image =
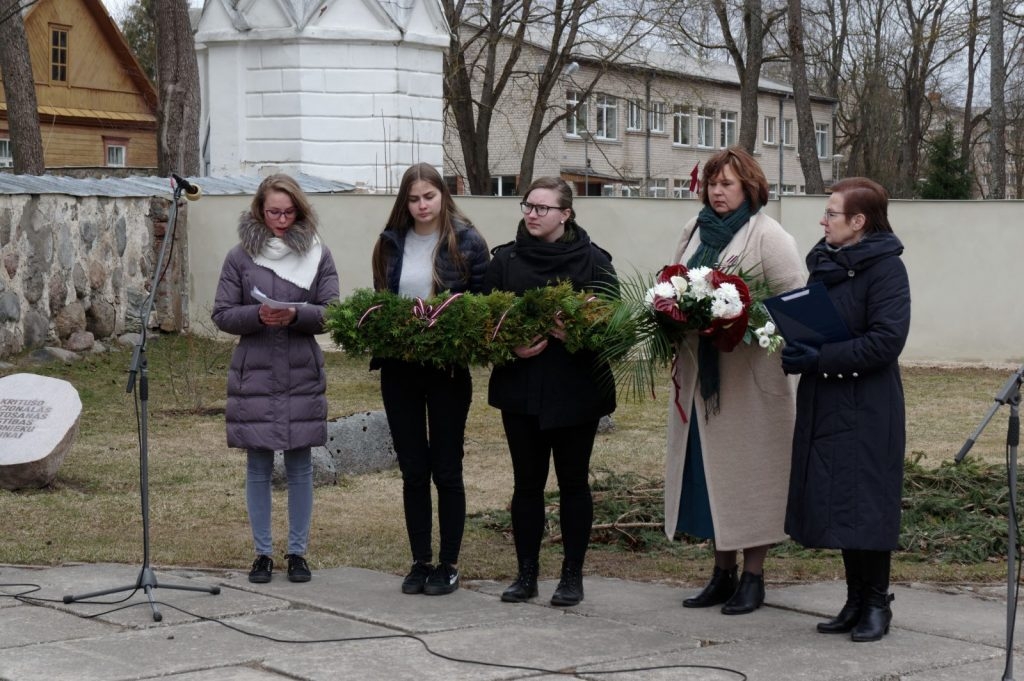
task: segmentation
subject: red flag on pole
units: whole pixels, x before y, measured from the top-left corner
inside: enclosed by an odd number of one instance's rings
[[[690,174],[690,181],[689,190],[691,193],[695,193],[699,191],[700,185],[698,177],[699,173],[699,162],[694,164],[695,165]]]

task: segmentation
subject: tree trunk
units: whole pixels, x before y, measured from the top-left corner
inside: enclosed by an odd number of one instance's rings
[[[156,4],[157,59],[157,83],[160,101],[158,115],[158,172],[165,176],[174,171],[182,175],[196,175],[200,174],[199,129],[200,104],[198,68],[189,18],[188,0],[162,0]]]
[[[1005,88],[1006,73],[1004,47],[1004,0],[991,0],[990,9],[990,94],[991,104],[990,127],[990,147],[989,151],[991,171],[989,183],[989,195],[985,198],[998,199],[1005,199],[1006,175],[1006,121]]]
[[[801,0],[788,0],[788,33],[791,68],[791,76],[797,117],[798,133],[799,157],[807,194],[824,194],[824,184],[816,147],[816,135],[811,109],[809,90],[807,81]]]
[[[0,71],[3,81],[13,158],[13,167],[16,174],[42,175],[46,171],[40,131],[35,84],[29,56],[29,51],[22,14],[16,7],[18,3],[12,0],[0,0],[0,16],[7,19],[0,24]]]

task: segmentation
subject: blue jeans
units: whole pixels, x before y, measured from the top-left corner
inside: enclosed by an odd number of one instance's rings
[[[311,522],[313,497],[311,447],[284,451],[288,491],[288,505],[289,527],[287,553],[302,556],[306,553]],[[271,525],[271,510],[272,504],[271,483],[273,470],[274,452],[270,450],[248,449],[247,454],[246,487],[246,499],[256,555],[271,555],[273,548]]]

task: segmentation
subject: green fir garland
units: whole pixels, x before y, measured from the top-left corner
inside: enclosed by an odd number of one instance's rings
[[[575,291],[569,282],[530,290],[521,296],[501,291],[485,294],[442,294],[426,300],[404,298],[393,293],[359,289],[347,298],[327,307],[325,325],[334,343],[351,355],[368,355],[446,366],[500,365],[514,358],[513,347],[533,344],[538,336],[545,338],[560,319],[564,327],[566,348],[571,352],[582,350],[599,351],[608,346],[609,321],[614,309],[612,302],[602,295]]]

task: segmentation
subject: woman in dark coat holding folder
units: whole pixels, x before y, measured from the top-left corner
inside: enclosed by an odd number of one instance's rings
[[[898,360],[907,338],[910,324],[910,295],[907,271],[900,257],[904,248],[887,221],[888,194],[884,188],[867,178],[847,178],[834,185],[821,223],[826,234],[807,255],[810,282],[822,281],[853,338],[816,347],[790,342],[782,352],[784,371],[800,375],[786,529],[791,538],[808,547],[842,549],[847,585],[847,601],[835,619],[817,625],[820,633],[848,633],[854,641],[876,641],[888,632],[891,617],[889,583],[891,551],[898,548],[905,441],[904,399]]]

